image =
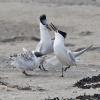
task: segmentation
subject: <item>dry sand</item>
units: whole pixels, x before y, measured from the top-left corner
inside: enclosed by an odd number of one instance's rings
[[[73,86],[74,83],[80,79],[81,79],[88,76],[98,75],[100,72],[100,38],[100,1],[98,0],[0,0],[0,100],[44,100],[44,98],[53,97],[54,97],[58,96],[59,98],[63,97],[66,98],[75,97],[85,93],[88,94],[100,93],[100,88],[94,89],[81,89],[74,87]],[[10,54],[15,52],[17,53],[22,51],[22,47],[28,48],[28,50],[34,50],[35,46],[39,42],[34,40],[34,36],[38,41],[39,35],[39,21],[38,19],[41,14],[46,14],[48,18],[49,22],[52,22],[56,25],[62,30],[67,32],[68,33],[68,37],[66,39],[66,44],[70,49],[74,50],[81,47],[86,47],[92,44],[94,45],[93,49],[81,56],[80,55],[80,60],[77,67],[74,66],[70,68],[66,73],[65,71],[65,77],[63,78],[59,77],[61,74],[61,67],[59,66],[44,66],[50,71],[48,72],[43,72],[38,69],[38,68],[32,72],[30,72],[34,75],[31,77],[27,77],[25,76],[19,71],[8,63],[8,59],[7,59]],[[53,32],[52,35],[53,37]]]

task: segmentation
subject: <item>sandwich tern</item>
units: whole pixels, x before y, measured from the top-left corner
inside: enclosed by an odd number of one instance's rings
[[[53,52],[53,42],[50,35],[48,31],[48,28],[51,32],[51,30],[48,24],[47,19],[45,14],[44,14],[40,16],[40,41],[37,46],[35,51],[40,52],[44,55],[49,54]]]
[[[63,65],[67,66],[69,66],[65,68],[65,72],[69,67],[70,69],[70,66],[72,66],[76,65],[76,59],[75,58],[79,56],[85,52],[85,51],[89,50],[92,46],[91,44],[88,48],[86,48],[77,52],[72,52],[71,50],[67,49],[65,49],[64,40],[66,37],[67,33],[57,29],[52,23],[50,25],[52,29],[53,29],[55,33],[54,48],[54,53],[60,62],[61,62],[62,66],[62,76],[61,74],[62,78],[64,76],[63,73],[64,70]]]
[[[19,54],[14,54],[10,56],[11,65],[15,66],[16,68],[21,69],[22,73],[26,75],[27,76],[31,76],[27,73],[25,72],[29,70],[32,71],[33,71],[33,68],[34,70],[37,66],[38,67],[44,62],[45,56],[44,56],[39,52],[28,51],[25,49],[24,48],[24,52]]]
[[[37,45],[35,50],[36,52],[41,52],[43,55],[46,55],[49,54],[53,52],[53,40],[51,38],[50,34],[49,33],[48,30],[52,31],[51,30],[48,24],[47,20],[46,15],[44,14],[40,16],[40,41],[37,46]],[[42,69],[43,68],[44,71],[46,71],[46,69],[43,67],[43,64],[42,64],[42,66],[39,66],[40,69]],[[44,63],[44,62],[43,63]],[[41,68],[42,67],[42,68]]]

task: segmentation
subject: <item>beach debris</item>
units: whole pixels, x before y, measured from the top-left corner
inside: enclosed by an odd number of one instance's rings
[[[77,99],[74,100],[100,100],[100,94],[95,94],[93,95],[81,95],[75,98]]]
[[[68,100],[63,98],[60,99],[59,97],[49,98],[51,97],[44,99],[46,100]]]
[[[100,74],[96,76],[92,76],[91,78],[89,77],[84,78],[80,80],[74,84],[74,87],[76,87],[84,89],[96,88],[100,88]]]
[[[58,97],[51,98],[49,97],[48,99],[44,99],[44,100],[100,100],[100,94],[87,95],[85,93],[84,95],[80,95],[74,98],[65,98],[65,99],[62,97],[61,99]]]

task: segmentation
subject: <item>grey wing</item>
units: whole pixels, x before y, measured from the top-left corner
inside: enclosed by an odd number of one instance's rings
[[[75,59],[72,53],[70,52],[69,51],[69,55],[70,57],[72,62],[75,62]]]
[[[43,43],[39,42],[36,47],[35,51],[37,52],[41,52],[42,50],[42,44]]]
[[[70,50],[66,50],[66,49],[65,47],[65,52],[68,53],[71,63],[73,63],[71,62],[75,63],[75,57],[72,51]]]

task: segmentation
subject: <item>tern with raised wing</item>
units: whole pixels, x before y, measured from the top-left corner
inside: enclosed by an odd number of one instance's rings
[[[49,54],[53,52],[53,42],[49,33],[48,30],[51,30],[48,24],[47,19],[45,14],[44,14],[40,16],[40,41],[37,46],[35,51],[40,52],[44,55]]]
[[[36,52],[41,52],[43,55],[46,55],[49,54],[53,52],[53,40],[51,38],[50,34],[50,35],[48,30],[52,31],[51,30],[48,24],[48,21],[47,21],[46,15],[44,14],[40,16],[39,20],[40,20],[40,42],[37,45],[35,50]],[[44,68],[43,64],[40,66],[39,67],[42,70],[43,69],[44,71],[48,71]],[[44,62],[43,62],[44,63]]]

